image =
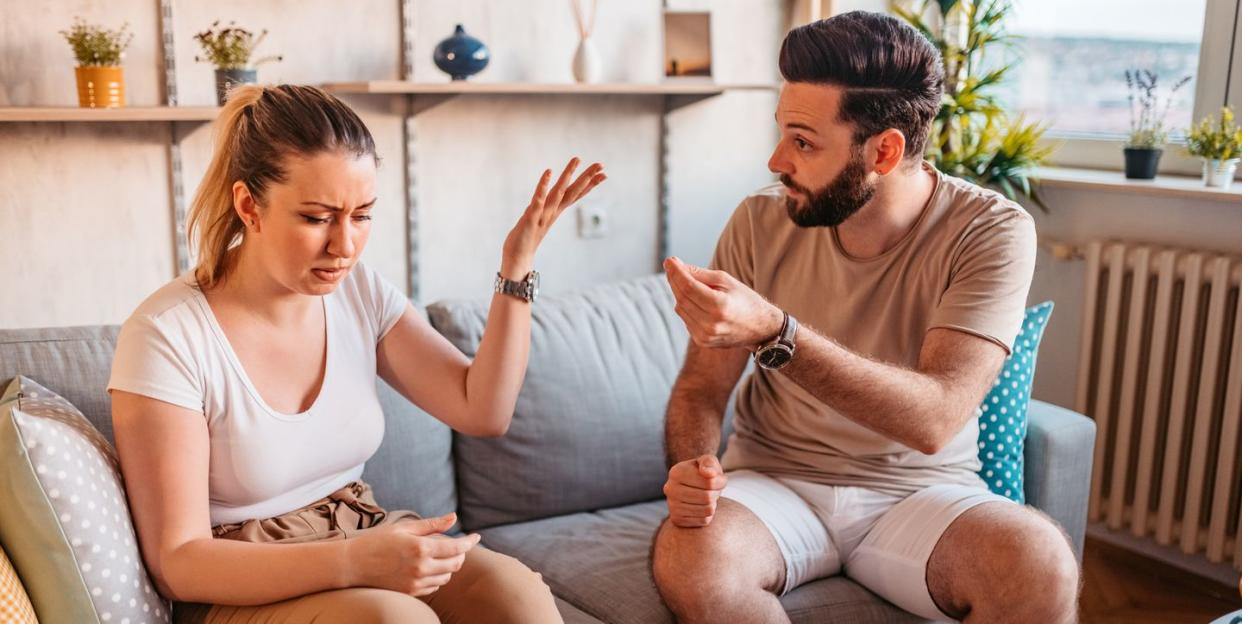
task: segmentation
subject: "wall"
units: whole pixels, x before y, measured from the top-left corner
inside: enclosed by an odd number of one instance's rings
[[[486,297],[499,262],[500,243],[524,206],[541,169],[560,166],[572,155],[605,162],[611,178],[588,199],[606,208],[611,228],[605,239],[580,239],[571,213],[551,233],[536,259],[549,294],[655,272],[661,99],[653,97],[472,96],[456,98],[418,115],[413,124],[423,303],[450,297]],[[168,144],[174,135],[180,138],[187,202],[210,159],[211,129],[208,124],[158,123],[0,123],[0,291],[0,328],[120,323],[141,299],[175,275]],[[193,61],[198,49],[191,36],[217,19],[271,32],[260,51],[285,55],[284,62],[260,68],[261,81],[311,83],[400,78],[400,2],[373,0],[346,5],[330,0],[247,2],[174,1],[177,85],[182,105],[213,105],[212,67]],[[775,92],[738,91],[691,104],[669,115],[670,250],[693,261],[705,262],[722,223],[745,194],[771,180],[765,164],[775,137]],[[58,33],[77,15],[112,28],[127,20],[136,36],[125,60],[128,102],[135,107],[163,104],[156,1],[65,0],[38,6],[16,0],[0,0],[0,106],[74,106],[72,53]],[[417,0],[414,4],[415,81],[447,81],[430,60],[432,47],[459,23],[490,46],[494,60],[476,81],[568,82],[577,37],[566,1]],[[786,24],[786,3],[767,0],[673,0],[671,9],[711,9],[716,82],[776,84],[776,52]],[[372,129],[382,159],[375,227],[363,259],[400,286],[406,284],[404,99],[387,96],[346,97]],[[661,78],[661,2],[657,0],[601,0],[596,35],[607,82],[656,82]]]

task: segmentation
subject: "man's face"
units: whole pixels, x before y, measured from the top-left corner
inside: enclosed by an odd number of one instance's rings
[[[841,224],[865,205],[876,192],[865,157],[863,145],[854,145],[852,127],[838,120],[838,108],[843,91],[840,87],[805,83],[787,83],[782,91],[776,115],[782,136],[769,161],[769,170],[778,174],[787,191],[786,206],[790,218],[800,227],[831,227]]]

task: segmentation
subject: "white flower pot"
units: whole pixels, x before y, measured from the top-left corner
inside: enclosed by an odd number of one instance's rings
[[[1226,160],[1216,160],[1204,159],[1203,164],[1203,178],[1206,186],[1224,189],[1230,188],[1240,159],[1234,158]]]
[[[590,36],[581,40],[573,60],[573,74],[576,81],[582,83],[596,83],[601,80],[602,70],[599,54]]]

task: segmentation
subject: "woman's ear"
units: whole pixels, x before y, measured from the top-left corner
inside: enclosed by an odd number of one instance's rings
[[[257,203],[245,183],[239,180],[235,182],[232,188],[234,209],[246,229],[257,233],[260,227]]]

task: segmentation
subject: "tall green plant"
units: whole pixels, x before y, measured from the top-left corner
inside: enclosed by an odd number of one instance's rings
[[[893,13],[923,34],[941,53],[945,76],[943,101],[929,136],[926,158],[946,173],[983,185],[995,187],[1012,200],[1026,197],[1046,212],[1047,207],[1038,192],[1037,167],[1046,161],[1055,148],[1041,144],[1047,126],[1028,122],[1021,115],[1011,119],[998,102],[994,90],[1013,68],[1014,62],[994,68],[984,65],[986,51],[1013,46],[1017,38],[1006,31],[1004,21],[1012,10],[1011,0],[893,0],[890,5]]]

